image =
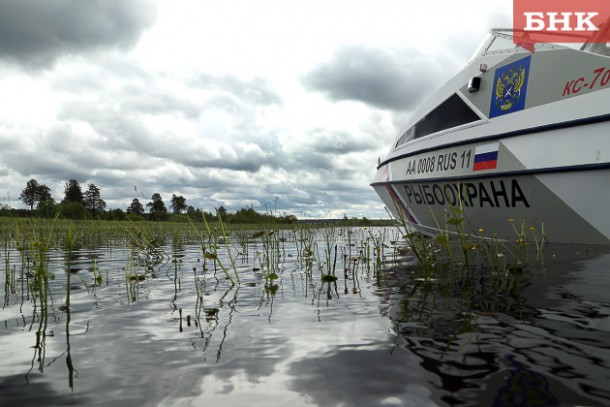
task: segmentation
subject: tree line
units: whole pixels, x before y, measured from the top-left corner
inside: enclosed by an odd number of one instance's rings
[[[216,209],[215,214],[187,205],[186,200],[183,196],[172,195],[169,212],[160,193],[153,193],[150,201],[143,203],[135,196],[126,211],[120,209],[107,209],[106,202],[102,199],[100,188],[93,183],[89,183],[84,191],[77,180],[71,179],[64,185],[64,197],[59,203],[52,197],[50,188],[34,179],[30,179],[20,194],[20,199],[30,210],[11,209],[7,207],[0,209],[0,216],[22,217],[29,216],[48,218],[54,217],[59,213],[61,217],[71,219],[129,220],[136,221],[144,220],[163,221],[186,221],[190,218],[198,221],[204,219],[215,222],[220,216],[224,222],[233,223],[294,223],[298,220],[294,215],[280,216],[258,213],[252,208],[243,208],[234,213],[230,213],[222,206]]]

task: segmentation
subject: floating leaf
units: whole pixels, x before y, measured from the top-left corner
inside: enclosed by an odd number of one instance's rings
[[[321,281],[325,283],[328,282],[335,282],[339,279],[336,276],[328,274],[323,274],[321,278]]]
[[[207,252],[204,254],[204,258],[206,259],[213,260],[217,260],[218,258],[216,254],[215,253],[211,253]]]
[[[219,313],[219,309],[218,308],[214,308],[210,307],[211,308],[204,308],[204,313],[208,316],[214,316],[218,314]]]

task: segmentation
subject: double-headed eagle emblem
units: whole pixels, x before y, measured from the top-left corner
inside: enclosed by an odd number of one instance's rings
[[[510,68],[509,71],[499,77],[496,82],[495,91],[495,105],[503,111],[507,111],[521,98],[521,91],[526,79],[526,69],[522,65],[517,68]]]

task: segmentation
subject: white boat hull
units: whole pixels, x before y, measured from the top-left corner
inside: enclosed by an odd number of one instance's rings
[[[607,208],[594,208],[601,205],[582,206],[581,196],[590,196],[592,201],[599,203],[610,198],[607,194],[610,189],[610,169],[565,173],[561,172],[535,175],[520,175],[500,176],[451,181],[433,181],[388,183],[375,185],[375,189],[395,218],[404,218],[418,231],[428,234],[440,233],[439,228],[453,232],[454,228],[447,222],[452,216],[451,207],[459,207],[464,216],[465,231],[476,236],[487,237],[497,237],[503,240],[516,240],[524,236],[532,241],[535,236],[540,238],[543,234],[548,241],[566,243],[610,244],[610,226]],[[600,188],[606,188],[600,195]]]

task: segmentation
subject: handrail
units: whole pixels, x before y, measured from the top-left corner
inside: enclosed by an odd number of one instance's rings
[[[535,31],[522,29],[510,28],[495,28],[490,30],[492,34],[499,33],[508,36],[512,38],[516,35],[506,33],[521,33],[525,34],[525,39],[531,35],[544,35],[556,37],[559,36],[577,38],[582,38],[586,40],[592,38],[591,34],[588,35],[580,34],[567,33],[558,31]],[[600,31],[596,31],[594,35],[595,35]]]

